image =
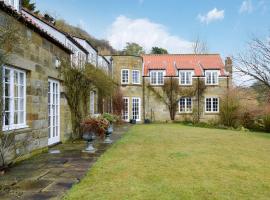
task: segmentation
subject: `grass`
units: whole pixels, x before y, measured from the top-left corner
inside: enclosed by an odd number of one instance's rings
[[[139,125],[132,127],[128,133],[100,158],[84,179],[70,190],[65,199],[113,200],[123,200],[132,199],[137,200],[144,199],[148,200],[203,199],[270,199],[270,135],[259,133],[251,133],[223,130],[190,127],[177,124],[156,124],[152,125]]]

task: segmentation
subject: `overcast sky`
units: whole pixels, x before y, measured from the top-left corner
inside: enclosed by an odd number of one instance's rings
[[[38,9],[48,12],[57,17],[65,20],[74,25],[78,25],[86,30],[92,35],[98,38],[107,39],[113,47],[120,50],[125,46],[126,42],[134,42],[138,43],[148,50],[153,46],[159,46],[168,49],[170,53],[190,53],[191,44],[198,36],[208,43],[210,52],[215,53],[220,53],[223,57],[232,55],[242,51],[249,40],[253,35],[266,38],[270,32],[270,0],[191,0],[187,1],[181,0],[168,0],[164,1],[152,0],[45,0],[36,0]]]

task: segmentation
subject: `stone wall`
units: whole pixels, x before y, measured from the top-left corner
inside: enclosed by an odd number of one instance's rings
[[[140,118],[141,118],[140,122],[143,122],[144,118],[143,117],[143,86],[142,71],[142,67],[143,63],[142,62],[142,58],[137,56],[113,56],[113,77],[115,81],[119,84],[124,97],[129,98],[129,119],[133,118],[132,117],[132,97],[136,97],[141,99]],[[129,69],[129,80],[130,80],[129,84],[122,85],[121,82],[121,70],[123,69]],[[132,84],[132,70],[139,70],[140,72],[140,84]]]
[[[145,117],[146,119],[150,119],[153,121],[165,121],[170,120],[170,114],[168,109],[163,102],[160,101],[147,87],[149,84],[149,77],[144,77],[145,86],[145,92],[144,96],[145,102]],[[227,77],[220,77],[219,80],[219,85],[215,86],[206,86],[203,96],[199,97],[199,104],[201,115],[201,121],[207,122],[210,120],[217,120],[220,114],[216,113],[205,113],[205,97],[217,97],[221,98],[223,95],[227,90]],[[196,116],[191,113],[192,114],[186,114],[180,113],[178,107],[177,110],[176,117],[175,119],[179,121],[183,121],[185,120],[192,121],[193,117],[195,117]],[[198,108],[198,97],[193,95],[192,99],[193,109]],[[157,89],[162,92],[161,86],[153,86]],[[193,80],[193,85],[194,86],[197,82]],[[203,81],[205,81],[203,77],[199,78]],[[230,83],[231,83],[229,80],[229,87],[231,87]],[[193,79],[194,80],[198,79],[197,78],[193,78]],[[174,78],[178,80],[178,77]],[[192,87],[190,86],[186,86],[190,88]],[[178,86],[181,87],[183,86]]]
[[[17,156],[29,153],[35,150],[45,148],[48,146],[48,78],[60,81],[60,91],[63,92],[59,71],[55,65],[55,61],[56,57],[60,58],[69,59],[70,55],[60,48],[37,33],[24,26],[24,25],[14,20],[14,23],[18,23],[27,42],[21,45],[18,45],[13,54],[9,58],[8,62],[6,65],[10,67],[18,68],[26,72],[26,123],[28,127],[24,129],[14,130],[15,136],[15,151]],[[61,141],[64,142],[70,138],[71,128],[70,112],[66,100],[63,95],[61,95],[60,104],[60,133]],[[9,17],[4,12],[0,11],[0,17]]]

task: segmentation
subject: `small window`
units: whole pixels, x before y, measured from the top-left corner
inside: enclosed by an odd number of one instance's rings
[[[124,84],[128,84],[129,82],[129,70],[127,69],[122,69],[121,72],[121,83]]]
[[[3,105],[4,110],[3,117],[3,130],[5,131],[17,129],[26,127],[26,75],[24,71],[15,69],[10,67],[4,67],[3,70],[3,78],[4,76],[3,83],[3,97],[4,103],[3,101],[4,107]]]
[[[179,102],[179,112],[182,113],[191,113],[192,111],[192,101],[191,97],[184,97],[180,99]]]
[[[192,85],[192,81],[193,71],[191,70],[186,71],[182,70],[181,69],[179,73],[180,85]]]
[[[132,73],[132,83],[135,84],[140,84],[140,71],[138,70],[133,70]]]
[[[219,98],[215,97],[207,97],[205,100],[205,111],[209,113],[215,113],[219,112]]]
[[[218,71],[212,71],[209,70],[205,71],[206,86],[207,85],[218,85]]]
[[[164,83],[164,71],[151,71],[150,74],[150,81],[151,85],[163,85]]]

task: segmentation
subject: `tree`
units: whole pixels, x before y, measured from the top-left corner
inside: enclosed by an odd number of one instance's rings
[[[260,86],[264,86],[270,90],[270,40],[268,39],[264,39],[254,38],[248,43],[248,47],[245,53],[240,54],[236,57],[234,59],[236,64],[236,68],[242,75],[246,75],[251,78],[252,81],[256,81],[262,85]]]
[[[128,43],[130,42],[126,43],[126,47],[123,49],[123,53],[126,55],[129,55],[140,56],[140,55],[145,53],[144,49],[139,44],[135,43]]]
[[[197,37],[195,41],[194,41],[192,45],[193,53],[196,54],[204,54],[208,53],[208,49],[207,44],[206,42],[201,40],[200,37]]]
[[[158,47],[152,47],[151,54],[168,54],[168,51],[166,49]]]
[[[36,4],[35,3],[31,3],[31,0],[22,0],[22,6],[30,11],[35,12],[37,15],[39,12],[40,11],[36,10]]]
[[[87,64],[83,67],[75,67],[68,61],[62,60],[61,63],[60,69],[64,87],[64,94],[67,100],[71,113],[71,117],[73,133],[72,138],[77,139],[81,137],[81,127],[80,125],[82,121],[88,114],[88,101],[90,92],[94,90],[98,90],[98,95],[104,98],[112,96],[114,92],[114,88],[115,84],[114,84],[112,79],[104,72],[102,70],[95,67],[90,64]]]

